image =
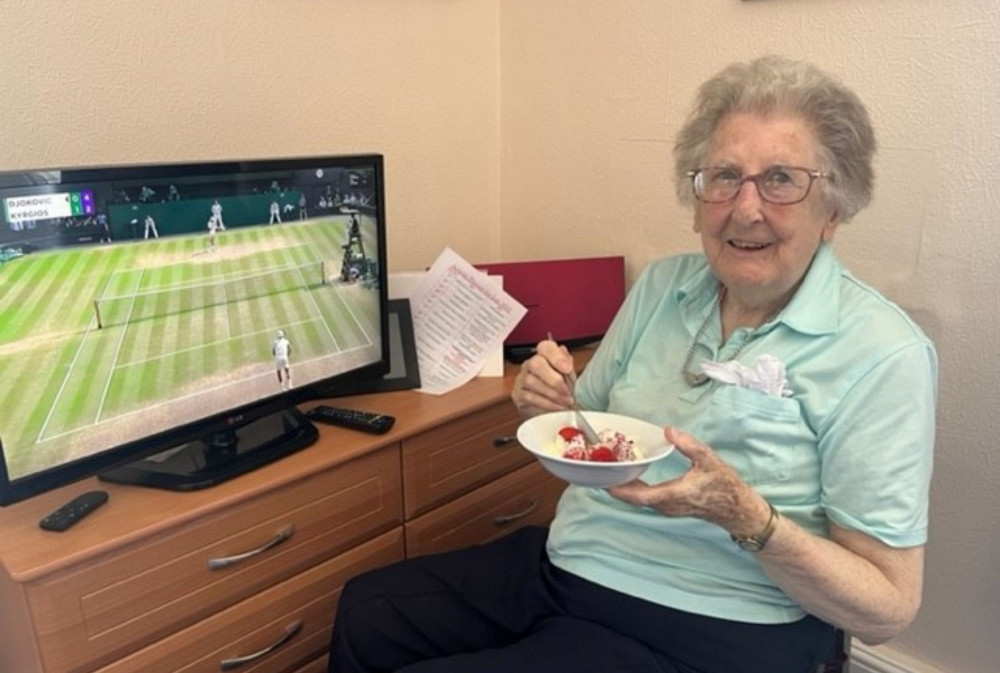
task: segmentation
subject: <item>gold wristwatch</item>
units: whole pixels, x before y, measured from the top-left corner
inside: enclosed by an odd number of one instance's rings
[[[737,537],[731,534],[731,538],[742,550],[753,552],[758,552],[762,550],[770,539],[776,528],[779,516],[778,512],[774,506],[768,502],[770,510],[770,517],[764,529],[759,534],[747,537]]]

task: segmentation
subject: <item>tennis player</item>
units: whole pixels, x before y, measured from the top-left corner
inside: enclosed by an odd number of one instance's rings
[[[272,347],[272,353],[274,357],[277,377],[278,381],[283,391],[291,388],[292,384],[289,360],[291,349],[291,343],[286,337],[283,330],[278,330],[275,340]]]
[[[147,214],[144,220],[144,239],[149,239],[151,232],[154,238],[158,238],[158,233],[155,222],[151,215]]]
[[[217,228],[222,231],[225,231],[225,226],[223,221],[222,212],[223,208],[218,200],[216,198],[211,207],[212,217],[216,220]]]
[[[216,235],[218,227],[218,221],[214,215],[209,217],[207,222],[208,234],[208,243],[210,248],[214,250],[216,247]]]

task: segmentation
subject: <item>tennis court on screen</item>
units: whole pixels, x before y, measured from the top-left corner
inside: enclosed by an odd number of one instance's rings
[[[4,269],[4,295],[12,300],[4,309],[11,333],[0,347],[0,362],[23,384],[0,395],[13,421],[5,429],[5,446],[21,448],[24,463],[46,462],[49,451],[75,454],[87,448],[73,446],[73,435],[85,436],[96,426],[127,427],[167,413],[170,405],[202,403],[232,386],[262,383],[262,395],[274,394],[271,346],[277,329],[283,329],[293,343],[293,366],[372,346],[378,319],[376,305],[361,295],[372,291],[338,281],[346,223],[338,220],[230,230],[221,235],[216,250],[207,250],[203,236],[185,235],[97,248],[40,253],[17,261],[22,267]],[[73,296],[54,296],[43,315],[19,316],[15,296],[31,292],[45,292],[46,279],[58,275],[73,277]]]

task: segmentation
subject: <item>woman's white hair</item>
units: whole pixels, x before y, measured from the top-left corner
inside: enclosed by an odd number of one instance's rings
[[[841,222],[846,222],[870,202],[874,183],[873,158],[877,147],[867,108],[856,94],[831,76],[813,65],[776,56],[765,56],[749,62],[732,64],[701,85],[693,108],[677,137],[674,147],[676,191],[681,202],[689,205],[695,202],[688,170],[703,167],[711,148],[715,130],[724,117],[733,113],[767,114],[778,112],[799,116],[813,128],[820,146],[818,159],[822,165],[813,167],[828,173],[831,177],[818,183],[826,200],[836,211]]]

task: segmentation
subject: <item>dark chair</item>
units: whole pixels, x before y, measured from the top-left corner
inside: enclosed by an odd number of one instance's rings
[[[816,673],[849,673],[850,643],[850,636],[841,629],[837,629],[834,634],[835,640],[835,657],[830,661],[823,664],[817,669]]]

